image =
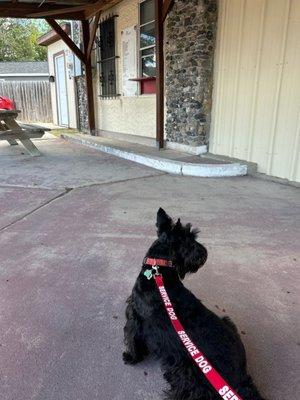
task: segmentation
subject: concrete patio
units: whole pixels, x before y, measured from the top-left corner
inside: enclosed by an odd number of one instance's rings
[[[247,350],[250,373],[267,400],[296,399],[300,391],[299,376],[299,261],[300,257],[299,232],[300,199],[297,188],[248,177],[224,178],[198,178],[175,176],[54,138],[47,138],[34,141],[44,156],[33,158],[24,154],[22,146],[0,144],[0,399],[6,400],[160,400],[164,385],[158,365],[150,360],[133,367],[124,366],[121,359],[124,316],[124,301],[129,294],[147,248],[155,236],[155,214],[160,205],[172,215],[201,229],[200,240],[208,247],[209,259],[204,268],[195,275],[186,279],[185,283],[206,305],[221,315],[230,315],[239,328]]]

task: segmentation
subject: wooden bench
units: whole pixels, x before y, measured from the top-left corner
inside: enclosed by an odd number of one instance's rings
[[[50,129],[35,125],[26,124],[18,123],[16,119],[20,111],[16,110],[0,110],[0,140],[6,140],[11,145],[18,145],[17,139],[22,143],[25,148],[32,156],[36,156],[41,155],[40,151],[36,147],[30,139],[36,138],[40,138],[44,135],[45,131],[50,131]]]

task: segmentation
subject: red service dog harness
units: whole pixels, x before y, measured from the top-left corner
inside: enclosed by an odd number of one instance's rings
[[[222,399],[229,400],[243,400],[230,386],[214,368],[199,349],[192,341],[186,333],[181,323],[177,317],[171,302],[166,291],[162,275],[158,271],[158,267],[173,267],[172,262],[164,259],[145,258],[144,264],[152,266],[152,270],[145,270],[144,275],[150,280],[153,276],[171,322],[181,341],[199,369],[221,397]]]

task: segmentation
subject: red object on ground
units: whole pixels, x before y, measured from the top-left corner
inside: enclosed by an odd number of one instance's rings
[[[10,110],[14,110],[16,108],[15,105],[14,101],[6,97],[4,97],[0,96],[0,109]]]

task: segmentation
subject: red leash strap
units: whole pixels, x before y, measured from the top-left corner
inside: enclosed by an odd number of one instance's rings
[[[197,366],[201,371],[209,382],[223,399],[238,400],[243,400],[230,386],[222,377],[212,366],[201,351],[200,351],[185,332],[183,327],[181,323],[178,319],[176,315],[171,302],[165,289],[162,275],[154,275],[154,278],[169,317],[173,326],[182,342]]]

